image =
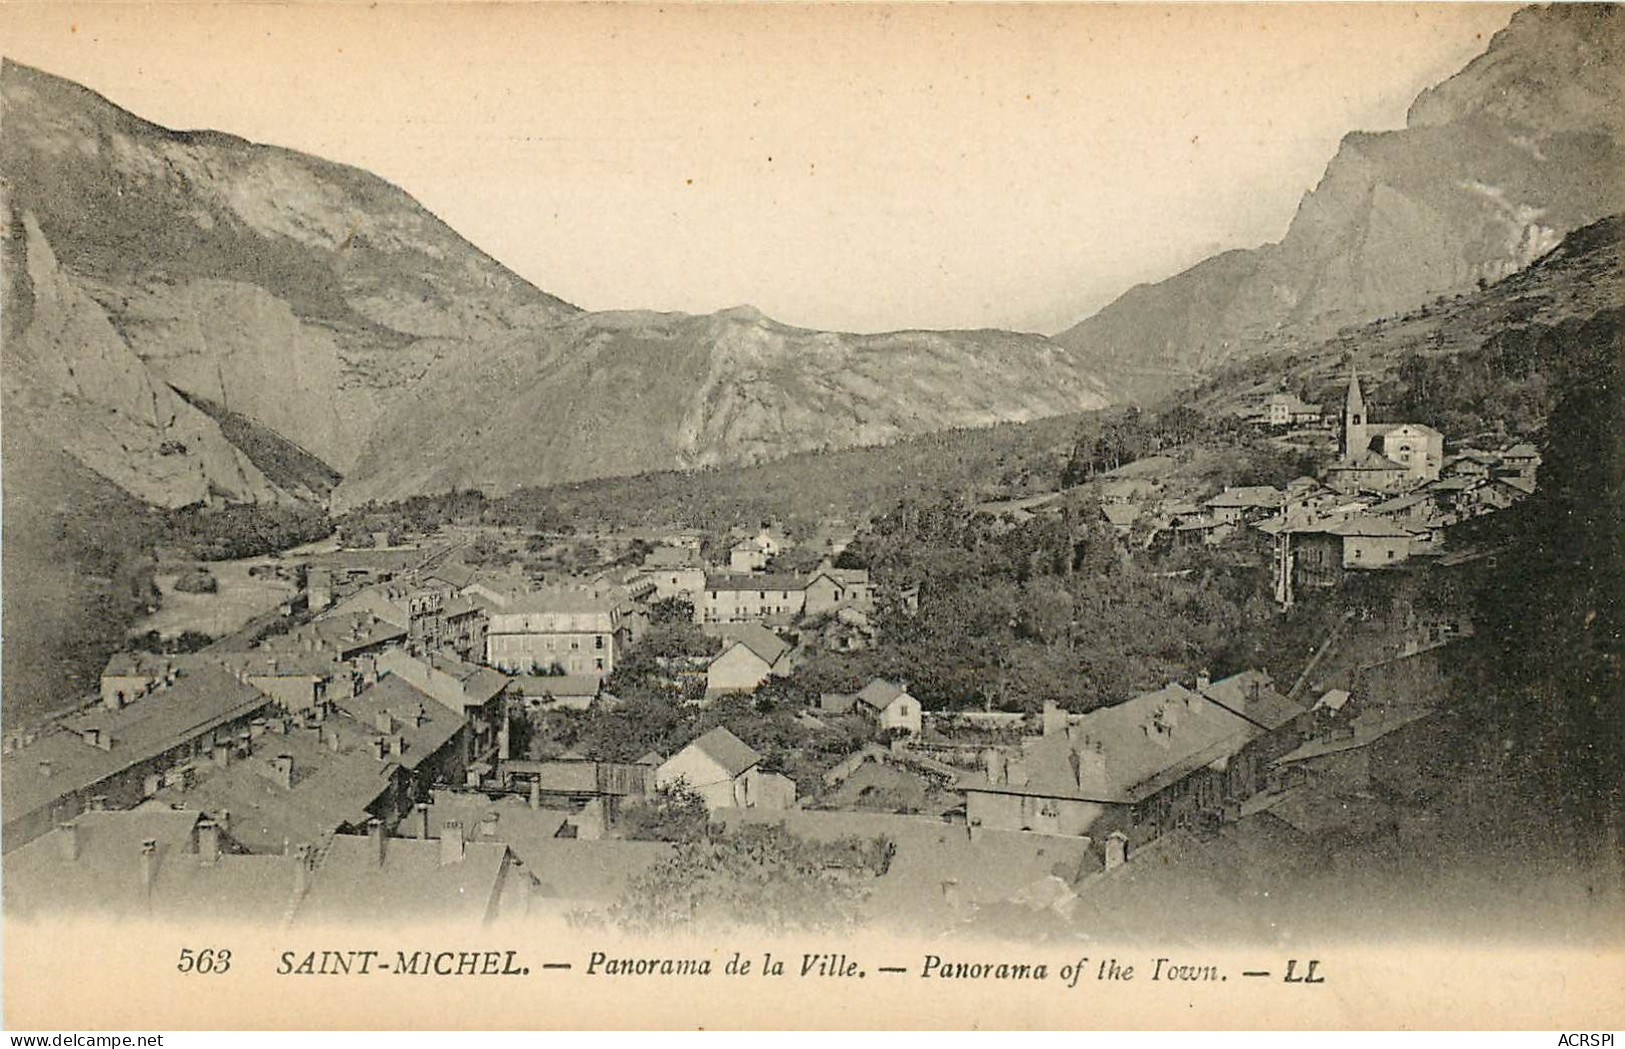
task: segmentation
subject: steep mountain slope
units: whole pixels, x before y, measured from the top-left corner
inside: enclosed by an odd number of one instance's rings
[[[744,307],[705,316],[627,312],[584,315],[493,349],[471,370],[454,371],[449,362],[426,373],[414,396],[397,404],[334,496],[335,510],[463,484],[499,493],[523,485],[632,474],[648,470],[759,462],[802,451],[854,447],[942,429],[1040,417],[1100,407],[1108,400],[1100,384],[1079,369],[1071,353],[1041,337],[999,331],[911,332],[865,335],[810,331],[782,325]]]
[[[1282,242],[1224,254],[1157,284],[1137,287],[1055,339],[1079,352],[1085,363],[1138,398],[1154,397],[1227,360],[1317,340],[1345,325],[1377,318],[1518,270],[1555,245],[1565,232],[1625,208],[1625,77],[1625,12],[1613,5],[1562,5],[1522,10],[1461,73],[1418,97],[1402,130],[1347,135],[1318,186],[1306,196]]]
[[[1435,425],[1453,442],[1477,436],[1466,424],[1477,420],[1508,431],[1498,439],[1528,439],[1543,425],[1553,392],[1550,379],[1570,343],[1614,339],[1625,314],[1625,215],[1613,215],[1570,232],[1558,245],[1525,268],[1482,288],[1344,331],[1323,340],[1226,364],[1179,399],[1216,418],[1281,389],[1324,404],[1340,405],[1351,368],[1358,369],[1372,419],[1403,417]]]
[[[29,343],[39,367],[85,377],[69,395],[110,412],[109,428],[149,428],[178,411],[187,435],[145,441],[170,448],[163,458],[128,440],[115,467],[104,449],[85,447],[74,425],[62,439],[68,452],[147,501],[173,506],[200,499],[199,484],[175,482],[176,473],[199,474],[225,498],[250,501],[274,496],[259,477],[236,478],[238,463],[197,461],[216,452],[216,439],[188,440],[203,425],[163,387],[169,385],[274,431],[340,471],[350,465],[375,421],[409,382],[441,358],[476,354],[479,342],[570,315],[574,308],[532,287],[468,244],[401,191],[360,170],[213,132],[173,132],[135,117],[78,85],[9,61],[0,70],[0,162],[12,239],[28,257],[29,278],[75,317],[72,327],[30,333],[28,324],[8,320],[6,344]],[[9,386],[42,394],[34,373]],[[87,353],[101,360],[104,371],[86,376]]]

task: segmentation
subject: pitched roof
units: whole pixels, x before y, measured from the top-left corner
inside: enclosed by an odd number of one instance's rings
[[[754,623],[724,624],[717,627],[715,633],[726,641],[731,649],[733,644],[742,644],[770,667],[776,664],[783,655],[791,649],[789,645],[769,629]]]
[[[1208,699],[1267,731],[1282,727],[1305,712],[1301,707],[1275,690],[1268,672],[1253,669],[1213,682],[1200,691]]]
[[[1420,503],[1428,501],[1431,497],[1431,493],[1427,491],[1419,491],[1397,497],[1377,504],[1369,508],[1369,513],[1376,515],[1396,514],[1406,511]]]
[[[498,614],[540,614],[547,613],[570,614],[593,614],[610,615],[614,612],[615,602],[611,597],[597,594],[581,588],[560,586],[543,588],[522,593],[513,597],[500,609]]]
[[[466,717],[444,705],[395,674],[386,674],[354,697],[339,697],[336,705],[356,719],[363,733],[383,735],[374,729],[380,714],[389,713],[392,733],[401,734],[404,743],[403,754],[393,759],[406,768],[413,768],[451,741],[467,723]]]
[[[142,842],[150,840],[158,842],[160,863],[190,851],[199,813],[144,809],[139,811],[96,811],[83,813],[73,821],[79,840],[78,858],[69,861],[64,855],[64,840],[70,832],[58,828],[5,854],[2,887],[7,909],[117,913],[144,913],[149,906],[139,875]]]
[[[1367,449],[1345,458],[1340,459],[1326,468],[1332,471],[1381,471],[1406,470],[1404,466],[1371,449]]]
[[[1504,475],[1494,478],[1494,482],[1504,484],[1523,494],[1532,494],[1535,490],[1536,486],[1535,482],[1524,477],[1511,475]]]
[[[1352,734],[1313,739],[1272,762],[1272,766],[1292,764],[1328,755],[1366,747],[1405,727],[1431,715],[1433,709],[1416,707],[1393,710],[1354,719]]]
[[[440,837],[448,821],[456,821],[466,842],[491,841],[507,844],[516,857],[529,866],[533,863],[529,851],[535,843],[554,839],[568,821],[571,814],[561,809],[532,808],[522,799],[509,797],[498,801],[477,792],[434,790],[427,814],[430,839]],[[416,836],[415,828],[417,817],[413,816],[405,822],[414,828],[412,836]]]
[[[726,770],[730,776],[736,776],[761,762],[761,756],[725,727],[718,726],[694,740],[688,746],[697,748]]]
[[[336,609],[286,634],[273,636],[262,643],[261,648],[282,651],[301,650],[312,642],[317,650],[329,649],[342,654],[402,640],[408,633],[406,628],[365,612],[347,613]]]
[[[883,710],[899,697],[907,694],[904,686],[883,678],[875,678],[856,694],[855,699],[877,710]]]
[[[1501,452],[1502,459],[1523,458],[1533,458],[1541,456],[1539,452],[1531,443],[1519,443]]]
[[[675,845],[663,842],[555,838],[531,843],[523,860],[538,880],[537,896],[548,900],[608,903],[619,899],[629,880],[641,874],[655,864],[675,854]]]
[[[71,793],[86,792],[110,777],[203,735],[220,725],[244,718],[272,702],[265,694],[214,663],[193,660],[179,665],[175,682],[115,711],[98,706],[65,720],[60,727],[8,756],[0,805],[6,823]],[[87,743],[83,735],[93,728],[112,742],[109,750]],[[39,766],[49,761],[49,775]]]
[[[1203,766],[1234,753],[1261,731],[1241,716],[1175,683],[1116,705],[1091,711],[1074,723],[1068,731],[1041,737],[1022,755],[1028,782],[992,784],[980,775],[962,778],[960,787],[967,790],[1131,804],[1152,795]]]
[[[1411,531],[1390,521],[1365,515],[1356,515],[1325,528],[1328,533],[1346,537],[1399,538],[1413,536]]]
[[[355,922],[384,927],[406,920],[414,922],[450,921],[476,924],[494,916],[510,853],[506,844],[480,841],[465,844],[460,860],[442,863],[441,842],[402,838],[385,838],[381,863],[377,843],[365,835],[341,835],[334,838],[322,860],[319,874],[298,910],[295,922],[314,925],[332,922]]]
[[[740,574],[736,573],[706,574],[705,589],[715,591],[789,591],[804,590],[807,582],[800,577],[784,573]]]
[[[1327,709],[1337,712],[1341,710],[1351,697],[1351,692],[1341,689],[1330,689],[1320,696],[1314,705],[1314,710]]]
[[[1274,508],[1280,506],[1283,500],[1283,494],[1272,486],[1263,485],[1228,488],[1207,500],[1206,504],[1210,507],[1237,508]]]

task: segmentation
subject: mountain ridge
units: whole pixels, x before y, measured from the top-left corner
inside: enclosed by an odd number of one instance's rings
[[[489,483],[543,483],[583,476],[582,462],[614,473],[766,457],[923,431],[1097,407],[1108,400],[1103,386],[1041,337],[999,332],[825,333],[785,325],[746,305],[701,316],[624,311],[588,314],[524,281],[440,221],[402,190],[364,170],[221,132],[169,130],[129,112],[82,86],[8,60],[0,71],[0,172],[6,182],[7,260],[15,268],[31,252],[53,260],[54,288],[139,385],[157,390],[165,411],[132,415],[133,405],[101,403],[51,368],[13,369],[39,389],[6,388],[23,411],[89,413],[112,407],[119,436],[92,447],[81,426],[57,434],[68,452],[154,505],[322,500],[325,484],[281,486],[265,478],[198,404],[286,441],[342,477],[334,496],[390,497],[461,484],[504,462]],[[72,340],[41,346],[25,329],[34,312],[19,282],[11,295],[6,339],[72,371],[86,346]],[[593,386],[596,418],[619,417],[617,453],[580,445],[585,435],[605,433],[574,399],[548,393],[569,382]],[[581,361],[613,358],[615,383],[585,377]],[[509,397],[533,409],[494,413],[489,403]],[[844,380],[830,369],[858,359],[862,374]],[[751,396],[729,395],[722,387],[734,380],[751,386]],[[176,438],[170,407],[191,437]],[[818,411],[797,408],[795,397],[814,399]],[[515,449],[552,450],[515,459]]]
[[[1417,95],[1403,129],[1345,134],[1317,185],[1304,195],[1281,241],[1222,253],[1159,282],[1140,285],[1055,337],[1111,382],[1127,387],[1133,400],[1153,400],[1179,387],[1184,379],[1233,359],[1312,341],[1347,325],[1370,321],[1514,272],[1556,244],[1562,234],[1625,208],[1625,191],[1617,174],[1625,163],[1620,112],[1625,110],[1618,73],[1625,15],[1616,8],[1576,5],[1523,8],[1462,71]]]

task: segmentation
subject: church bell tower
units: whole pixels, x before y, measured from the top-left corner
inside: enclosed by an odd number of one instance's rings
[[[1367,417],[1361,389],[1357,375],[1352,369],[1345,404],[1343,419],[1343,438],[1342,457],[1348,460],[1368,450],[1370,438],[1367,428]]]

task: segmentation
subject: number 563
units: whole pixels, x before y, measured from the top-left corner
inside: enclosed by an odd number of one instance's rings
[[[223,974],[229,971],[231,966],[231,951],[227,949],[201,949],[183,948],[180,952],[177,968],[180,973],[213,974]]]

